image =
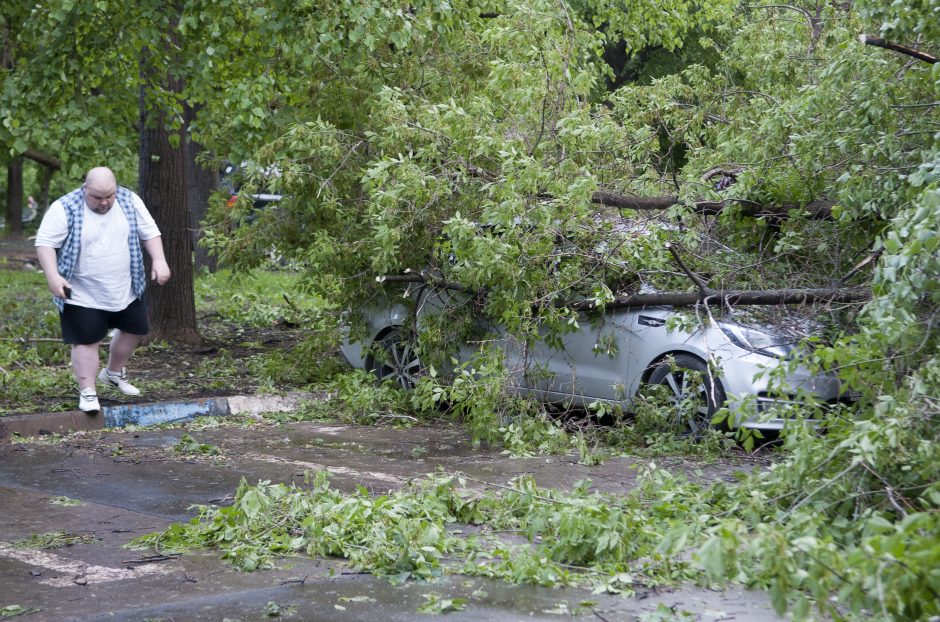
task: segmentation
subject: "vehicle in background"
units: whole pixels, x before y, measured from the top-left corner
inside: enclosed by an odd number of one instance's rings
[[[229,197],[226,202],[228,208],[234,207],[244,184],[245,168],[245,163],[239,166],[227,163],[220,172],[220,186],[228,193]],[[253,209],[263,209],[278,202],[283,198],[280,194],[264,192],[259,192],[249,195],[252,201]],[[275,168],[265,172],[265,176],[275,177],[279,174]]]

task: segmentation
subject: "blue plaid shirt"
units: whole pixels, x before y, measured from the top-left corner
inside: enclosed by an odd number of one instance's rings
[[[60,275],[67,280],[71,279],[77,266],[80,251],[85,202],[83,186],[59,199],[64,208],[67,220],[68,235],[57,252],[57,266]],[[131,191],[118,185],[116,192],[116,201],[123,211],[129,225],[128,245],[130,252],[130,270],[132,282],[132,293],[138,298],[143,295],[146,285],[143,255],[139,238],[137,219]],[[64,309],[64,300],[54,296],[54,301],[60,312]]]

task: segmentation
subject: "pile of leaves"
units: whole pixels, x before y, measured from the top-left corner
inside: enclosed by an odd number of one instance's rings
[[[591,492],[589,481],[580,482],[570,494],[538,487],[528,475],[490,489],[462,475],[437,475],[414,481],[401,490],[375,497],[362,488],[348,495],[330,488],[326,472],[309,473],[305,486],[263,483],[252,486],[243,481],[230,507],[203,506],[191,523],[173,525],[165,531],[136,539],[132,546],[151,546],[168,553],[215,546],[238,568],[248,571],[272,565],[278,557],[302,554],[344,557],[356,568],[399,582],[410,579],[430,581],[448,572],[547,586],[572,585],[631,596],[637,589],[688,580],[720,582],[730,575],[747,586],[769,588],[774,606],[781,611],[791,606],[796,620],[809,617],[813,608],[832,616],[853,619],[924,619],[938,612],[932,580],[939,559],[930,550],[938,512],[911,515],[895,526],[881,512],[868,512],[864,521],[832,523],[808,495],[798,499],[781,493],[772,473],[754,476],[740,485],[717,484],[704,488],[649,464],[640,474],[637,488],[625,497]],[[874,573],[869,561],[873,553],[884,557]],[[907,552],[903,566],[889,561],[899,552]],[[519,533],[525,540],[507,538],[504,533]],[[485,526],[478,532],[466,525]]]

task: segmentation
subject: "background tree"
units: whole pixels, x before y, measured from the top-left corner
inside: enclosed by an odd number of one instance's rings
[[[219,103],[218,94],[226,92],[222,83],[235,72],[263,72],[264,57],[249,46],[262,41],[265,10],[231,3],[205,2],[166,3],[148,2],[114,6],[91,2],[29,6],[19,3],[17,44],[27,62],[5,76],[3,108],[6,141],[13,153],[23,153],[30,144],[60,155],[69,173],[58,193],[76,186],[89,161],[112,166],[122,181],[140,174],[139,190],[161,227],[175,276],[166,287],[151,290],[155,338],[189,342],[197,338],[191,266],[190,214],[205,213],[204,202],[216,177],[197,164],[199,138],[226,152],[244,153],[244,147],[230,147],[233,141],[214,140],[220,127],[211,120],[212,113],[230,120],[231,110],[205,105]],[[253,132],[245,141],[261,133],[266,115],[253,102]],[[243,45],[229,46],[226,42],[231,33],[241,33]],[[227,94],[222,97],[223,102],[244,104]],[[206,129],[199,135],[197,115]],[[139,151],[140,158],[131,161],[130,153]],[[28,122],[38,117],[47,121],[42,124]],[[243,94],[249,90],[243,83],[239,90]]]

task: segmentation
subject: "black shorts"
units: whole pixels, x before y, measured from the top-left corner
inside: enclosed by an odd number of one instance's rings
[[[105,337],[109,329],[116,328],[124,332],[136,335],[146,335],[149,331],[149,325],[147,309],[142,299],[138,298],[123,310],[114,312],[82,307],[66,303],[60,317],[63,338],[63,342],[68,344],[83,345],[98,343]]]

